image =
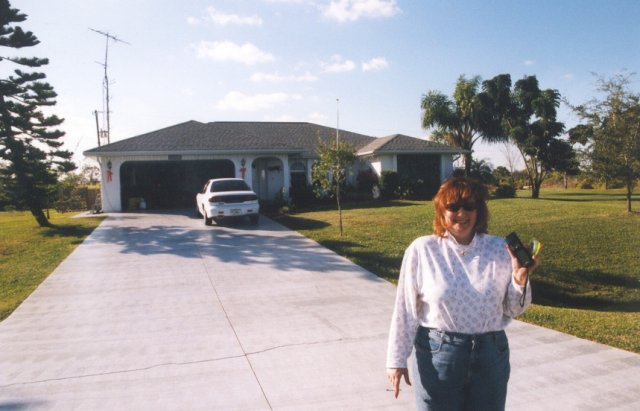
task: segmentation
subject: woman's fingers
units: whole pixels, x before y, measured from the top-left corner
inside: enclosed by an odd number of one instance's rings
[[[388,378],[392,385],[394,394],[394,398],[398,398],[400,390],[400,382],[403,376],[407,385],[411,385],[409,377],[408,369],[404,368],[400,369],[388,369]]]

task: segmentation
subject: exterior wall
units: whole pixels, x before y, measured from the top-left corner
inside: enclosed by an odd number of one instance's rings
[[[119,158],[99,158],[97,159],[101,169],[101,196],[102,210],[105,212],[111,212],[122,211],[121,203],[120,170],[123,160]]]
[[[122,191],[120,170],[122,165],[126,162],[133,161],[164,161],[169,160],[168,155],[157,156],[151,155],[146,156],[126,156],[100,157],[96,158],[101,167],[101,192],[102,210],[105,212],[118,212],[122,211],[122,200],[121,195]],[[226,156],[222,155],[183,155],[179,157],[181,161],[198,160],[229,160],[233,162],[236,172],[236,177],[243,178],[243,174],[242,170],[244,169],[244,180],[252,187],[252,170],[250,165],[255,157],[251,156],[233,155]]]
[[[453,159],[453,154],[441,154],[441,167],[440,178],[442,182],[448,178],[452,175],[454,170]]]
[[[397,171],[397,155],[379,155],[371,158],[370,162],[371,166],[379,177],[383,171]]]
[[[266,155],[180,155],[180,161],[199,160],[231,160],[235,167],[236,177],[243,178],[257,193],[258,187],[254,187],[254,182],[259,181],[254,174],[257,170],[252,167],[255,160],[263,158],[271,158],[279,160],[282,168],[282,187],[280,187],[284,199],[289,198],[289,188],[291,184],[290,167],[290,162],[302,162],[306,164],[306,178],[310,185],[312,181],[312,167],[315,160],[310,158],[290,157],[286,154]],[[168,155],[150,155],[130,156],[96,157],[101,169],[101,190],[102,208],[104,212],[117,212],[122,211],[122,206],[121,191],[122,193],[120,169],[123,164],[128,161],[162,161],[171,160]],[[355,184],[357,176],[359,171],[368,167],[372,168],[378,176],[384,171],[388,170],[397,171],[397,155],[379,155],[363,161],[358,161],[351,170],[348,177],[350,183]],[[442,154],[440,179],[443,181],[453,173],[453,154]]]

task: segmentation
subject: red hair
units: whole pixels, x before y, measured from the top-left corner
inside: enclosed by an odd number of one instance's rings
[[[469,202],[475,204],[477,212],[477,217],[474,229],[476,233],[487,233],[489,216],[488,210],[486,202],[488,197],[488,190],[482,183],[477,180],[465,177],[453,177],[445,181],[440,187],[433,200],[435,211],[433,226],[434,233],[439,236],[444,236],[447,229],[445,222],[445,213],[447,204],[462,202]]]

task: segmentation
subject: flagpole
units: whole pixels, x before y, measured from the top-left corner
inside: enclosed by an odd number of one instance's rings
[[[339,143],[339,98],[336,98],[337,106],[337,114],[336,133],[336,149]]]

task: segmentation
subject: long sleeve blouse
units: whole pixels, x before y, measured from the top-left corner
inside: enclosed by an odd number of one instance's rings
[[[459,333],[474,334],[503,330],[513,318],[525,311],[531,301],[531,291],[527,292],[523,307],[521,303],[524,287],[517,284],[513,278],[511,258],[501,237],[477,233],[469,245],[458,244],[453,236],[445,232],[445,236],[430,235],[418,238],[409,246],[405,252],[400,272],[395,305],[390,328],[387,357],[387,368],[407,368],[407,360],[411,353],[418,326]]]

